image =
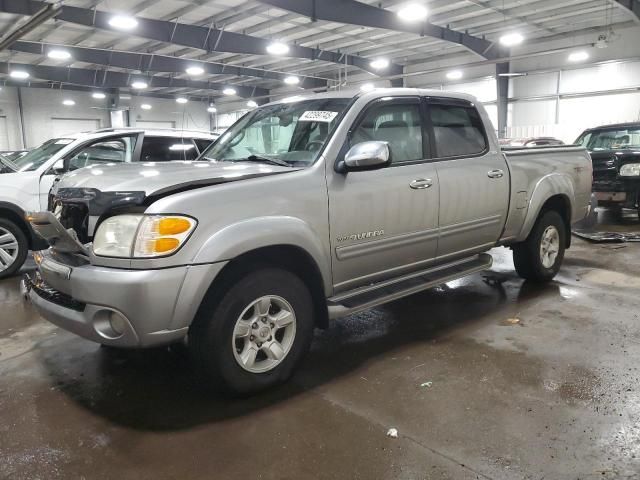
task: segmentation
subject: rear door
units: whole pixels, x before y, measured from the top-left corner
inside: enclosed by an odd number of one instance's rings
[[[495,145],[491,146],[481,117],[475,105],[468,101],[448,98],[428,98],[428,124],[436,161],[439,189],[440,206],[438,256],[444,259],[462,256],[486,249],[499,239],[506,220],[510,189],[510,180],[506,161]]]
[[[404,272],[417,269],[434,258],[437,244],[438,200],[438,181],[435,168],[429,161],[430,146],[423,130],[423,113],[419,97],[386,97],[368,105],[352,125],[344,152],[350,147],[361,142],[375,140],[389,142],[392,164],[388,167],[370,171],[355,171],[342,174],[331,172],[328,177],[329,207],[334,284],[336,291],[344,290],[374,281],[399,275]]]

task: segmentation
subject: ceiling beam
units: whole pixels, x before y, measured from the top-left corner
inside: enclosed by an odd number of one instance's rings
[[[633,19],[636,23],[640,23],[640,0],[614,0],[614,2],[621,6],[626,10],[632,15],[633,15]]]
[[[258,55],[267,55],[266,46],[271,42],[262,38],[219,29],[214,26],[208,27],[140,17],[136,17],[138,24],[134,31],[127,34],[171,44],[179,45],[211,52],[219,52]],[[349,55],[291,44],[290,49],[286,56],[290,57],[322,61],[344,65],[351,65],[375,74],[381,74],[370,67],[370,60],[356,55]],[[112,27],[108,23],[113,14],[102,11],[65,5],[54,18],[70,23],[92,27],[122,35],[123,32]],[[14,14],[31,15],[47,4],[38,0],[0,0],[0,11]],[[383,74],[398,73],[402,70],[401,65],[392,64]]]
[[[38,79],[102,89],[115,88],[129,88],[132,81],[138,79],[146,81],[149,88],[187,88],[195,90],[201,90],[222,91],[229,84],[211,82],[186,80],[167,77],[138,75],[122,72],[53,66],[36,65],[0,62],[0,73],[8,74],[10,70],[17,69],[27,71],[33,77]],[[269,95],[269,90],[257,87],[234,86],[239,97],[247,98]]]
[[[165,55],[139,53],[73,46],[63,46],[39,42],[17,41],[9,48],[14,51],[39,55],[45,55],[50,50],[57,48],[63,48],[71,54],[72,58],[69,62],[81,62],[109,67],[114,67],[145,72],[164,72],[184,74],[187,67],[198,66],[204,69],[206,75],[231,75],[269,80],[283,81],[289,74],[261,69],[236,66],[181,58]],[[300,76],[301,81],[299,86],[310,89],[322,87],[327,85],[327,81],[319,78]]]
[[[500,57],[500,49],[490,41],[461,32],[431,24],[427,21],[414,24],[402,22],[394,12],[354,0],[257,0],[263,3],[308,17],[313,21],[318,20],[382,29],[431,37],[463,46],[486,59],[492,59]]]

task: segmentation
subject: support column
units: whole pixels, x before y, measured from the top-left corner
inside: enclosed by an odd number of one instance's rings
[[[507,77],[500,76],[501,73],[509,73],[509,62],[505,63],[500,63],[496,64],[496,75],[497,95],[498,133],[498,138],[505,138],[507,125],[508,111],[508,100],[509,78]]]

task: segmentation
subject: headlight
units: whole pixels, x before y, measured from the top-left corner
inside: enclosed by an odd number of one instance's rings
[[[197,222],[192,218],[181,216],[141,215],[120,215],[109,218],[101,223],[94,237],[93,248],[94,253],[99,256],[130,258],[144,258],[166,256],[172,254],[182,246],[196,226]]]
[[[143,216],[141,215],[118,215],[105,220],[100,224],[94,237],[93,246],[93,250],[96,255],[111,257],[122,257],[126,258],[131,257],[132,249],[140,222]]]
[[[629,163],[631,164],[626,164],[621,167],[620,170],[619,175],[622,176],[640,176],[640,163]]]

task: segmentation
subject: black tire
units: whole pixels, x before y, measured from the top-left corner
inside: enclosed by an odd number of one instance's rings
[[[200,378],[205,382],[204,386],[225,393],[235,395],[248,395],[282,383],[289,379],[302,358],[308,350],[312,340],[314,327],[314,314],[311,294],[303,281],[291,272],[282,269],[266,267],[243,275],[232,275],[225,289],[218,291],[212,290],[208,292],[189,331],[188,339],[189,347]],[[279,296],[291,305],[295,316],[295,332],[291,346],[285,357],[271,370],[259,373],[250,372],[241,366],[234,353],[234,328],[243,311],[257,299],[267,295]]]
[[[18,250],[16,258],[10,266],[4,270],[0,270],[0,279],[4,279],[13,275],[21,268],[25,261],[28,253],[29,247],[27,238],[23,231],[13,222],[7,219],[0,218],[0,228],[8,231],[16,238],[18,245]]]
[[[565,223],[559,213],[555,211],[550,210],[541,212],[541,213],[528,237],[524,242],[514,245],[513,250],[513,258],[516,271],[519,276],[527,280],[538,282],[546,282],[552,280],[558,272],[562,263],[566,247],[566,239],[568,234]],[[558,233],[559,239],[559,243],[557,255],[552,265],[545,267],[542,260],[540,251],[543,235],[549,227],[555,227]]]

